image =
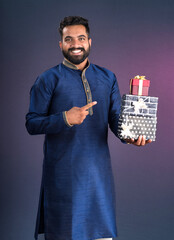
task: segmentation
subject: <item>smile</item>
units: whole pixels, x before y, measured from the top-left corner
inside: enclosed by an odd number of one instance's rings
[[[82,50],[78,49],[76,50],[72,50],[71,52],[75,55],[80,55],[82,52]]]
[[[80,50],[74,50],[71,52],[76,53],[80,53],[82,51]]]
[[[84,51],[84,49],[82,48],[70,48],[69,51],[70,52],[74,55],[81,55]]]

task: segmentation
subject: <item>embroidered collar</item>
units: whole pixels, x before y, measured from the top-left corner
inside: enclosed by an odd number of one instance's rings
[[[63,63],[64,65],[70,68],[75,70],[79,70],[78,67],[66,59],[64,57]],[[90,65],[90,63],[88,59],[86,66],[83,70],[83,71],[87,69]]]

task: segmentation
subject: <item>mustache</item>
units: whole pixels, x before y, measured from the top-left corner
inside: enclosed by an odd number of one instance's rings
[[[69,47],[68,52],[71,51],[78,50],[85,51],[85,49],[81,47],[82,48],[70,48]]]

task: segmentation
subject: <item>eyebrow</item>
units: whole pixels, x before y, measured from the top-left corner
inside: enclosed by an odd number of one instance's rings
[[[80,38],[78,37],[83,37],[87,38],[88,37],[84,35],[80,35],[76,37]],[[66,36],[65,39],[68,38],[74,38],[71,36]]]
[[[86,36],[84,35],[80,35],[77,37],[85,37],[86,39]]]

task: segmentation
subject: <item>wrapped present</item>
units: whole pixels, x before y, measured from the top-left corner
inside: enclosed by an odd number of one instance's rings
[[[118,135],[120,139],[127,139],[134,138],[136,141],[140,135],[144,135],[146,136],[146,140],[150,139],[155,142],[156,136],[157,112],[158,102],[158,97],[142,96],[126,94],[125,93],[122,97],[121,113],[120,114],[118,124]]]
[[[120,139],[130,139],[132,138],[136,140],[141,135],[142,135],[146,136],[146,140],[150,139],[153,141],[155,141],[156,137],[156,129],[157,119],[156,117],[144,116],[134,116],[126,114],[121,114],[119,119],[118,130],[118,135]]]
[[[122,114],[127,114],[132,115],[143,116],[156,117],[157,112],[158,98],[158,97],[143,96],[139,96],[133,95],[124,94],[122,97],[122,103],[121,110]]]
[[[124,94],[122,97],[121,112],[119,117],[118,126],[118,136],[122,139],[128,139],[132,138],[136,140],[141,135],[146,136],[146,140],[150,139],[155,142],[156,136],[157,114],[158,101],[158,97],[152,97],[148,96],[148,92],[150,84],[150,81],[145,79],[145,76],[141,76],[137,75],[130,81],[130,94]]]
[[[150,80],[145,79],[145,76],[140,76],[138,75],[136,76],[130,80],[130,94],[134,95],[143,96],[148,96],[148,92],[150,84]]]

